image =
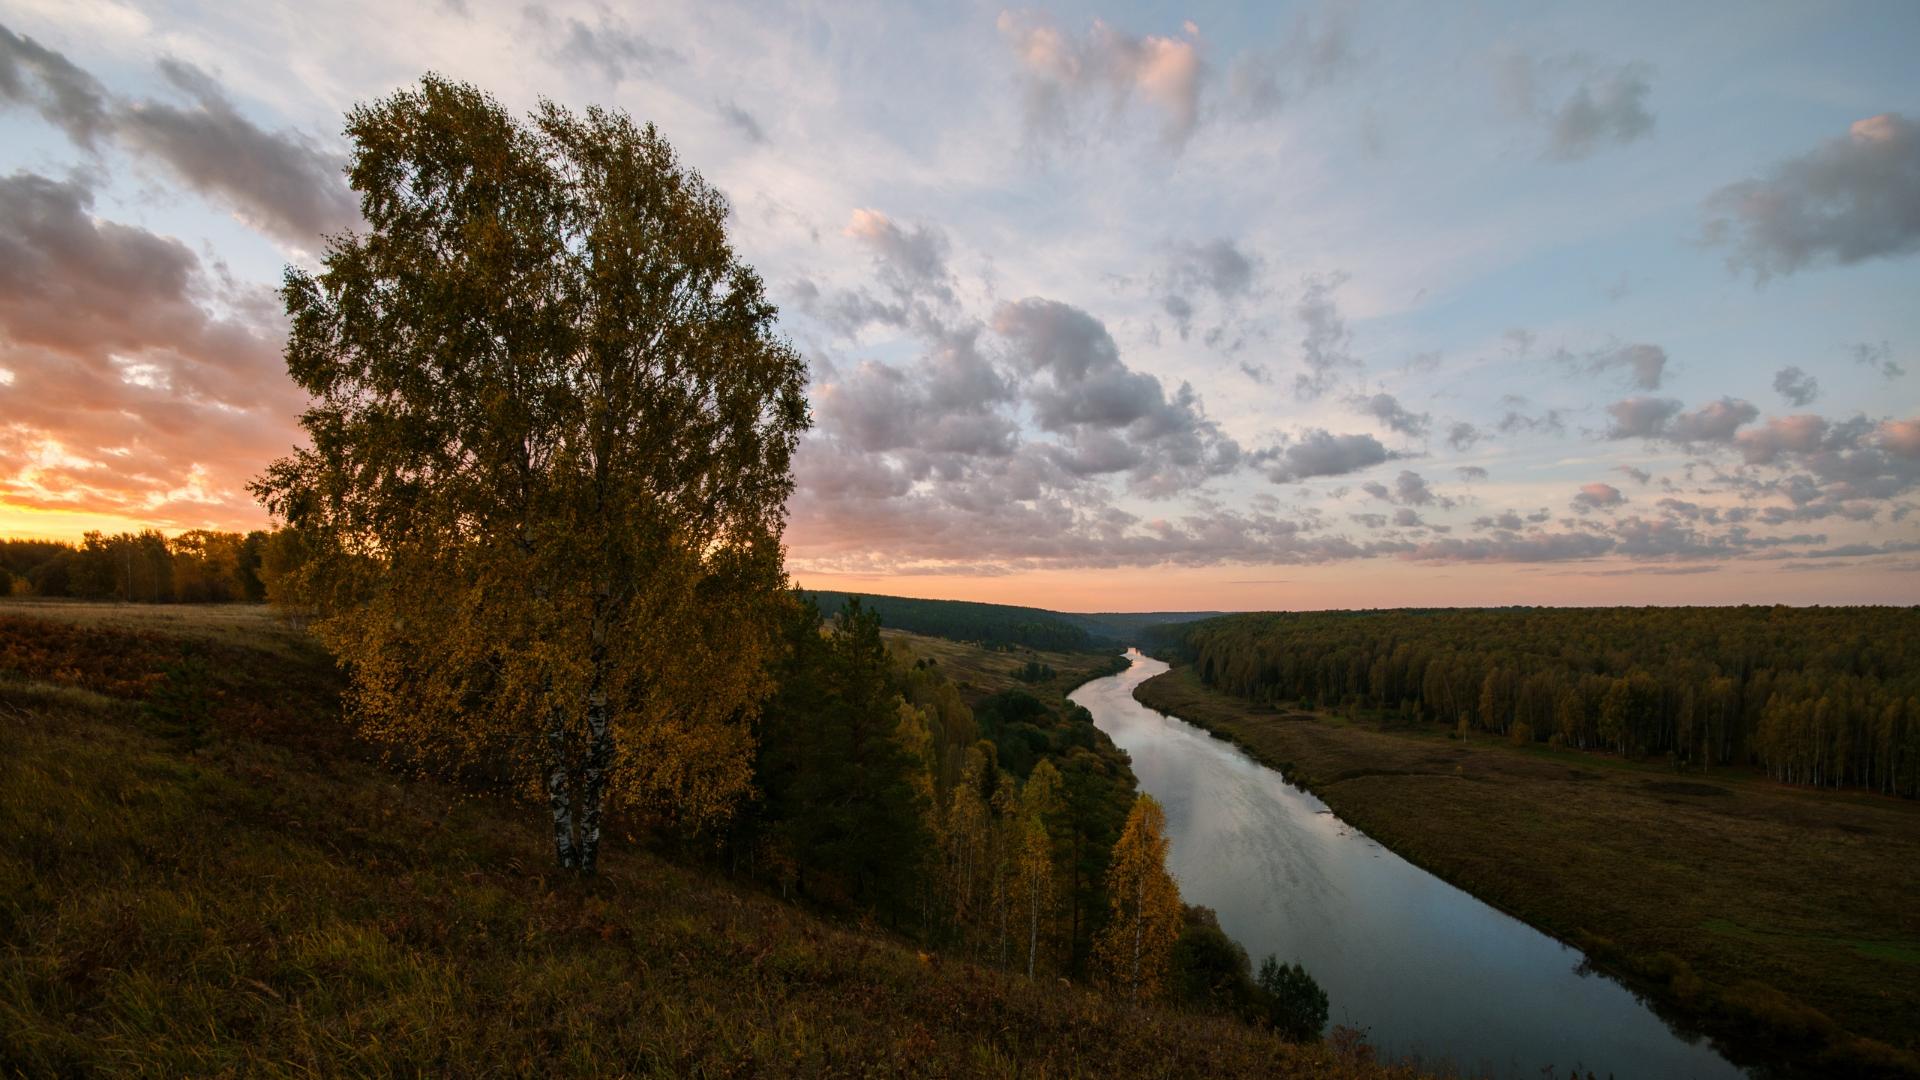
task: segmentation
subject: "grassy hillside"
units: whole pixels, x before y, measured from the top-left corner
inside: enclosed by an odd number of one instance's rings
[[[1138,700],[1227,737],[1324,799],[1340,816],[1412,861],[1528,922],[1584,947],[1597,962],[1630,976],[1668,1007],[1738,1039],[1758,1061],[1794,1059],[1848,1075],[1914,1075],[1920,1067],[1920,905],[1916,904],[1914,867],[1920,866],[1920,804],[1879,795],[1788,788],[1742,768],[1678,777],[1669,766],[1481,736],[1455,740],[1429,726],[1405,727],[1361,710],[1351,717],[1243,702],[1209,689],[1184,667],[1140,685]]]
[[[606,856],[602,877],[586,887],[548,875],[549,848],[533,810],[495,797],[398,777],[377,766],[341,725],[333,667],[306,639],[256,608],[138,608],[0,602],[0,1073],[579,1075],[1391,1076],[1359,1050],[1290,1046],[1236,1023],[1127,1005],[1077,987],[1040,983],[910,949],[880,932],[837,924],[649,853],[625,836]],[[195,755],[137,705],[189,640],[211,657],[216,737]]]
[[[1087,680],[1125,669],[1125,664],[1118,653],[1046,650],[1018,647],[1010,649],[986,649],[944,638],[902,630],[884,629],[883,634],[892,647],[903,650],[915,658],[932,662],[945,677],[954,683],[970,706],[991,695],[1011,690],[1027,691],[1057,710],[1066,708],[1066,693]],[[1055,674],[1039,681],[1029,681],[1020,677],[1027,665],[1038,663]]]

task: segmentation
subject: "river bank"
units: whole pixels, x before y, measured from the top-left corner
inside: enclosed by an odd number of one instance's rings
[[[1141,683],[1136,700],[1226,738],[1319,797],[1337,814],[1410,861],[1553,936],[1579,944],[1594,962],[1654,996],[1666,1011],[1732,1041],[1750,1060],[1892,1075],[1914,1074],[1914,1017],[1920,1014],[1920,917],[1913,908],[1911,866],[1920,864],[1920,806],[1876,796],[1786,789],[1744,771],[1680,777],[1667,768],[1594,754],[1449,738],[1440,732],[1250,704],[1213,692],[1184,668]]]

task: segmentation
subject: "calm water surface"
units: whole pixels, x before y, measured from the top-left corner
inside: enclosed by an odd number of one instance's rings
[[[1187,902],[1215,908],[1225,931],[1247,948],[1256,965],[1269,952],[1304,965],[1330,996],[1330,1022],[1368,1028],[1370,1042],[1392,1057],[1411,1056],[1497,1077],[1566,1076],[1570,1066],[1605,1077],[1715,1078],[1745,1075],[1708,1045],[1679,1037],[1620,985],[1601,976],[1578,974],[1581,954],[1415,867],[1334,816],[1320,800],[1200,728],[1145,708],[1131,697],[1137,684],[1168,669],[1161,662],[1132,651],[1129,671],[1088,683],[1070,695],[1131,758],[1142,787],[1164,804],[1170,835],[1169,863]]]

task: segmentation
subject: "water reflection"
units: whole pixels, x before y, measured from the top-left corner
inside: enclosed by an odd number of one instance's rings
[[[1166,809],[1171,842],[1169,861],[1187,902],[1215,908],[1223,926],[1257,961],[1268,952],[1304,964],[1329,994],[1331,1022],[1366,1028],[1371,1042],[1388,1054],[1449,1063],[1465,1071],[1504,1077],[1540,1077],[1545,1067],[1624,1077],[1718,1078],[1744,1075],[1704,1042],[1680,1038],[1617,982],[1578,972],[1582,955],[1404,861],[1333,815],[1319,799],[1284,782],[1280,775],[1184,721],[1160,716],[1132,699],[1133,688],[1168,666],[1132,651],[1129,671],[1086,684],[1070,696],[1128,753],[1141,783]]]

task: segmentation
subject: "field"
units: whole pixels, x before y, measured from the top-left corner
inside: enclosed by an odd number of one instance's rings
[[[1057,710],[1065,705],[1065,694],[1088,679],[1123,669],[1117,652],[1047,651],[1028,648],[989,649],[969,644],[885,628],[882,634],[892,647],[906,650],[917,659],[933,661],[970,704],[998,692],[1016,689],[1030,693]],[[1027,683],[1017,676],[1032,661],[1053,669],[1055,676],[1038,683]]]
[[[1182,1076],[1206,1074],[1343,1077],[1406,1075],[1369,1063],[1363,1049],[1288,1045],[1234,1022],[1127,1005],[1084,988],[1041,983],[932,954],[870,928],[831,922],[620,837],[591,884],[553,878],[537,813],[506,798],[387,773],[341,723],[334,667],[303,635],[257,608],[163,608],[0,601],[0,1074],[294,1075],[861,1075]],[[138,707],[162,669],[189,640],[210,657],[217,703],[211,743],[192,753]]]
[[[1673,1013],[1737,1037],[1763,1059],[1786,1054],[1830,1068],[1867,1071],[1878,1061],[1894,1074],[1913,1069],[1920,1042],[1920,903],[1916,903],[1916,867],[1920,867],[1920,804],[1878,795],[1788,788],[1744,769],[1678,775],[1669,767],[1535,745],[1524,749],[1492,737],[1454,740],[1437,729],[1251,705],[1210,690],[1184,667],[1148,681],[1136,690],[1138,700],[1227,737],[1318,795],[1344,818],[1410,860],[1532,924],[1582,946],[1597,963],[1624,974]]]

